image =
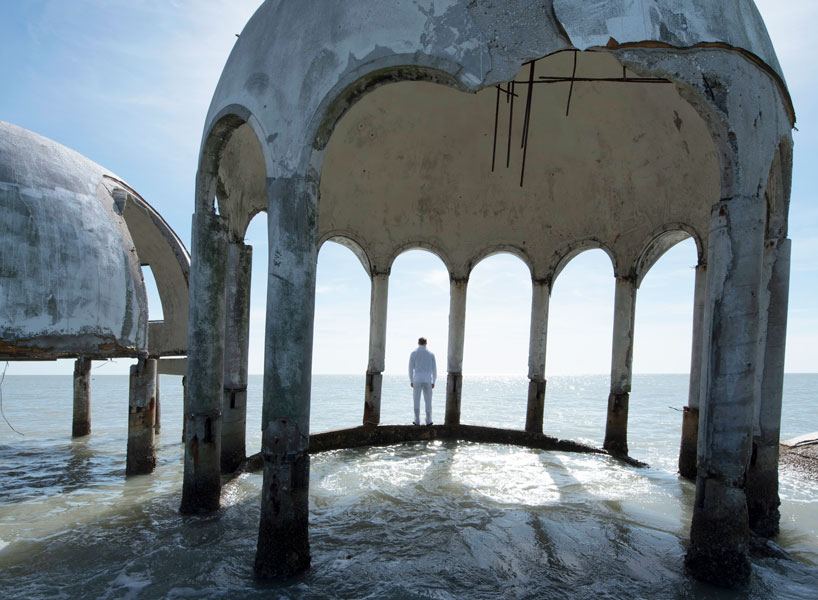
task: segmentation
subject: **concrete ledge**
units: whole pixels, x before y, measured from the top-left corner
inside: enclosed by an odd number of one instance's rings
[[[308,452],[312,454],[334,450],[376,446],[385,446],[409,442],[443,440],[516,445],[534,449],[597,454],[612,456],[633,466],[642,467],[647,465],[629,457],[613,455],[604,450],[567,440],[562,440],[542,434],[523,431],[470,425],[441,425],[425,426],[403,425],[383,425],[379,426],[366,426],[322,432],[310,435]],[[263,467],[260,452],[247,458],[240,470],[248,472],[260,471]]]
[[[812,433],[782,441],[779,447],[780,453],[780,466],[791,469],[801,475],[814,480],[818,480],[818,432]]]

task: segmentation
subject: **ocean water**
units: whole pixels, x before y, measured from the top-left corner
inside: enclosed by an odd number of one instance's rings
[[[7,376],[1,388],[3,413],[19,434],[0,421],[0,590],[3,598],[427,598],[810,599],[818,598],[818,483],[781,471],[782,532],[776,540],[795,560],[755,559],[751,587],[741,592],[724,591],[692,580],[682,570],[695,487],[676,475],[682,406],[687,402],[686,375],[635,375],[630,407],[629,442],[631,455],[651,465],[639,470],[607,457],[531,450],[499,445],[436,442],[330,452],[312,456],[310,492],[311,570],[286,582],[257,582],[252,573],[258,523],[261,474],[244,474],[226,484],[219,513],[196,518],[179,515],[183,449],[181,442],[182,391],[180,377],[161,376],[162,432],[157,439],[158,465],[155,474],[125,479],[128,377],[95,375],[92,381],[92,435],[71,440],[72,382],[70,376]],[[606,375],[549,378],[546,396],[545,432],[561,438],[602,445],[608,388]],[[463,423],[523,428],[527,382],[524,377],[465,376],[462,415]],[[364,376],[313,376],[312,432],[358,425],[362,419]],[[818,430],[818,375],[786,375],[781,438]],[[403,377],[387,376],[384,381],[382,423],[408,423],[412,420],[411,392]],[[247,452],[256,452],[260,444],[261,376],[250,377]],[[434,405],[435,421],[442,422],[446,395],[437,390]]]

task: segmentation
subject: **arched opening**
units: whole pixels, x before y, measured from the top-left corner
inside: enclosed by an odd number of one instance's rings
[[[530,268],[518,257],[509,253],[500,253],[485,258],[476,265],[469,276],[464,353],[464,367],[462,423],[519,429],[524,428],[526,413],[527,375],[532,289]],[[471,395],[471,390],[480,391]]]
[[[445,386],[448,343],[449,274],[441,259],[431,252],[423,250],[411,250],[401,253],[392,264],[389,281],[389,306],[387,316],[386,352],[381,411],[381,423],[412,423],[412,394],[407,375],[409,355],[417,346],[418,337],[427,337],[429,349],[435,354],[438,379],[433,395],[433,413],[435,422],[442,422],[445,403]]]
[[[698,256],[695,241],[688,237],[665,252],[644,275],[637,294],[633,362],[633,378],[629,417],[629,446],[631,454],[658,468],[671,472],[676,471],[676,462],[672,454],[661,450],[669,446],[676,447],[681,411],[688,401],[690,381],[691,355],[695,281]],[[666,456],[666,464],[661,464],[662,456]]]
[[[547,383],[544,430],[546,434],[601,446],[605,431],[606,415],[606,399],[609,395],[615,281],[610,257],[603,250],[591,249],[583,252],[571,259],[553,282],[550,303],[546,363]]]
[[[362,398],[367,362],[369,329],[370,281],[357,255],[349,246],[355,243],[350,240],[334,239],[322,243],[318,254],[313,349],[313,371],[310,419],[310,430],[315,432],[356,426],[361,423]]]

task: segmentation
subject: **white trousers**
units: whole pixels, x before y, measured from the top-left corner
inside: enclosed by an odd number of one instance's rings
[[[432,383],[413,383],[414,415],[414,424],[420,424],[419,416],[421,391],[424,394],[426,423],[428,425],[432,423]]]

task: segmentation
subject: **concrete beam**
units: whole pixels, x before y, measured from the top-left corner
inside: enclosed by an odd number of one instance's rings
[[[222,473],[232,473],[246,457],[246,415],[248,372],[250,291],[252,264],[252,247],[239,243],[229,243],[227,250],[227,265],[224,368],[222,412],[221,453],[220,465]]]
[[[615,291],[611,378],[611,390],[609,395],[605,439],[603,447],[613,454],[628,455],[627,435],[629,394],[631,390],[636,294],[637,288],[635,278],[617,277]]]
[[[708,251],[707,300],[705,307],[705,337],[708,347],[704,352],[704,393],[700,410],[696,491],[691,528],[691,541],[684,563],[695,578],[726,587],[744,586],[750,578],[748,516],[745,490],[746,470],[751,457],[759,336],[758,296],[760,289],[763,252],[763,201],[754,197],[734,197],[720,202],[712,208]]]
[[[88,435],[91,430],[90,405],[91,395],[90,381],[91,365],[92,361],[84,357],[80,357],[75,362],[73,384],[73,410],[72,437],[82,437]]]
[[[218,510],[221,485],[220,471],[221,421],[221,407],[223,392],[226,263],[227,245],[227,220],[213,213],[197,212],[193,217],[188,346],[184,426],[185,452],[183,490],[180,512],[196,513]]]
[[[462,379],[462,369],[464,345],[467,289],[468,278],[458,279],[451,277],[450,282],[450,304],[448,338],[447,379],[445,419],[445,425],[456,425],[460,423],[461,409]]]
[[[702,381],[702,358],[704,309],[706,297],[706,288],[707,268],[705,264],[700,264],[696,267],[694,290],[694,301],[689,388],[688,406],[684,408],[681,440],[679,458],[679,472],[681,476],[694,482],[696,475],[696,463],[698,432],[699,410]]]
[[[525,431],[536,433],[543,433],[543,424],[546,382],[545,377],[545,368],[550,292],[550,287],[547,282],[533,281],[532,286],[532,301],[530,333],[528,374],[529,382]]]
[[[254,566],[257,575],[268,578],[288,577],[309,567],[311,561],[308,535],[309,441],[309,426],[315,290],[317,224],[317,185],[302,178],[268,180],[268,222],[269,262],[262,425],[262,452],[264,468],[258,543]]]
[[[363,420],[363,425],[378,425],[380,421],[382,376],[385,366],[385,351],[388,301],[388,274],[375,272],[372,276],[370,314],[369,355],[369,359],[366,377],[365,402]]]

